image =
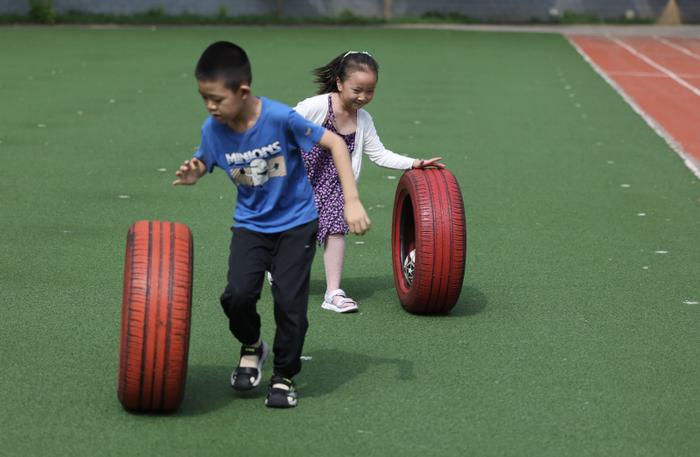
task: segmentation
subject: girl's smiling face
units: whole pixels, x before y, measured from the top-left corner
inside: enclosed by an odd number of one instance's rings
[[[350,110],[357,110],[370,103],[374,95],[377,82],[377,76],[374,72],[358,70],[353,72],[343,81],[337,78],[336,82],[340,99],[344,106]]]

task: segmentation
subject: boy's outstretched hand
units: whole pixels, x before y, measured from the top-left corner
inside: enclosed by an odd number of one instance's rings
[[[206,171],[206,167],[204,163],[196,158],[185,160],[176,173],[177,179],[172,183],[174,186],[179,185],[194,185],[198,180]]]
[[[359,199],[348,201],[346,201],[344,207],[344,216],[351,233],[358,235],[362,235],[370,229],[371,225],[371,221],[366,212]]]
[[[443,157],[435,157],[430,159],[425,160],[421,159],[415,159],[412,168],[417,169],[421,169],[430,167],[434,167],[439,169],[443,169],[446,167],[445,164],[439,162]]]

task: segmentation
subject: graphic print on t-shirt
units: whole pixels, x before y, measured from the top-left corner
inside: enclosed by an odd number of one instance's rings
[[[244,152],[234,152],[225,154],[227,162],[231,166],[230,175],[236,185],[259,186],[263,186],[271,177],[281,177],[286,176],[286,168],[285,161],[283,156],[269,157],[278,154],[282,151],[278,140],[267,145]]]
[[[237,168],[231,168],[230,174],[236,185],[261,186],[265,184],[270,178],[286,176],[286,167],[284,157],[278,156],[268,160],[260,159],[255,159],[251,161],[249,167]]]

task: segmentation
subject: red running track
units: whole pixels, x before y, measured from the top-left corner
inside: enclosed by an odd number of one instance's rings
[[[656,36],[630,37],[572,35],[569,40],[606,80],[611,83],[640,114],[667,140],[683,159],[687,166],[700,178],[700,39]]]

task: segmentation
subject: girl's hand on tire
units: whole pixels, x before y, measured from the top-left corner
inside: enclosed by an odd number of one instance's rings
[[[425,160],[421,159],[415,159],[413,163],[412,168],[416,169],[420,169],[432,167],[440,169],[444,169],[446,167],[445,164],[439,162],[443,157],[435,157],[430,159]]]

